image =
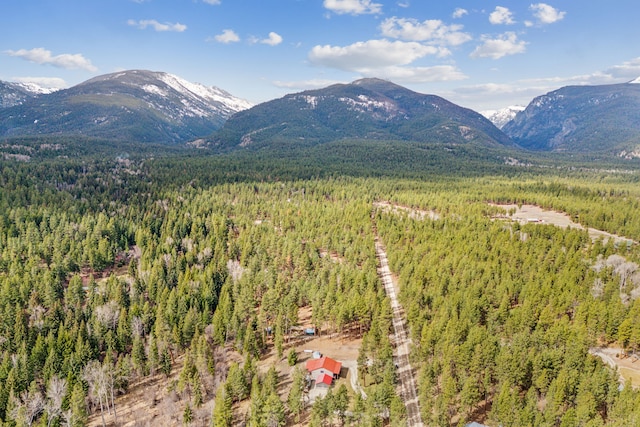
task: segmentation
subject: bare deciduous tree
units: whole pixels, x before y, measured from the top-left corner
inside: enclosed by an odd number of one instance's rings
[[[86,365],[83,375],[89,386],[89,397],[92,402],[100,407],[102,423],[104,427],[106,425],[104,417],[105,407],[109,415],[113,409],[114,418],[117,425],[117,414],[115,404],[115,372],[113,367],[110,363],[101,364],[99,361],[93,360]]]
[[[24,425],[31,426],[39,415],[43,411],[45,402],[44,398],[41,392],[34,388],[28,390],[21,393],[20,398],[12,396],[12,404],[13,408],[9,416],[19,424],[22,422]]]
[[[142,336],[144,332],[144,324],[142,320],[139,316],[133,316],[132,321],[131,319],[132,334],[134,339],[142,337]]]
[[[56,376],[55,376],[50,379],[46,394],[47,400],[44,406],[44,409],[47,414],[47,418],[48,422],[46,426],[50,426],[54,420],[62,415],[62,403],[67,390],[67,381]]]
[[[111,300],[107,303],[96,308],[95,311],[96,319],[106,328],[115,330],[117,326],[118,318],[119,320],[120,309],[116,301]]]
[[[234,260],[230,259],[227,263],[227,268],[231,277],[234,282],[236,282],[241,279],[242,276],[244,272],[244,268],[241,265],[239,261]]]

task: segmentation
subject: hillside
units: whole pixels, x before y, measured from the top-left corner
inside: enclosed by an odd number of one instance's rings
[[[636,149],[640,143],[640,84],[633,83],[593,86],[568,86],[535,98],[526,108],[501,129],[519,145],[530,150],[578,152],[608,152],[618,154]]]
[[[211,137],[210,142],[218,148],[260,148],[285,143],[293,143],[299,145],[310,145],[348,138],[376,140],[397,140],[462,144],[473,142],[482,144],[512,146],[511,140],[485,118],[474,111],[460,107],[438,96],[417,93],[387,81],[376,79],[362,79],[349,84],[338,84],[321,89],[292,94],[256,106],[232,116],[220,130]]]
[[[221,126],[228,117],[240,110],[248,108],[252,105],[220,89],[192,83],[171,74],[138,70],[132,70],[100,76],[65,90],[26,99],[18,105],[0,110],[0,136],[17,136],[51,134],[71,134],[113,139],[125,139],[143,142],[184,142],[210,133]]]
[[[21,104],[30,99],[39,95],[53,92],[53,90],[40,87],[34,84],[7,82],[0,81],[0,108],[6,108]]]

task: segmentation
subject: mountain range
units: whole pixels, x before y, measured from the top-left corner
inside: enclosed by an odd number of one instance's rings
[[[564,87],[535,98],[526,108],[517,106],[479,113],[452,103],[438,96],[418,93],[385,80],[365,79],[287,95],[255,106],[220,89],[189,82],[172,74],[140,70],[131,70],[96,77],[73,87],[57,91],[45,90],[29,84],[0,82],[0,137],[51,135],[72,135],[133,142],[187,143],[196,142],[223,150],[256,149],[285,144],[305,147],[332,141],[349,140],[407,141],[458,144],[474,143],[486,146],[523,148],[529,150],[559,152],[599,152],[631,157],[640,152],[640,78],[625,84]]]
[[[590,86],[567,86],[535,98],[524,111],[517,114],[512,120],[501,128],[515,143],[524,148],[533,150],[574,152],[613,151],[619,153],[637,148],[640,144],[640,78],[631,82],[622,84]]]
[[[260,148],[268,145],[293,142],[310,145],[344,139],[375,140],[397,140],[423,142],[465,143],[474,142],[484,144],[512,146],[512,141],[486,118],[474,111],[456,105],[438,96],[421,94],[384,80],[371,78],[359,80],[349,84],[337,84],[322,89],[305,91],[260,104],[232,116],[210,140],[214,146],[224,148]]]
[[[73,87],[46,94],[22,93],[19,88],[5,86],[7,95],[3,96],[3,103],[14,104],[0,110],[0,136],[16,136],[50,134],[67,134],[146,142],[185,142],[210,133],[217,129],[234,113],[252,106],[249,102],[238,98],[218,88],[189,82],[176,76],[167,73],[138,70],[130,70],[96,77]]]

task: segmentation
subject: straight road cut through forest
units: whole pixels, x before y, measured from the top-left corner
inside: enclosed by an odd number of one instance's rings
[[[379,276],[383,282],[386,294],[390,297],[393,314],[393,319],[394,335],[392,341],[394,345],[394,358],[397,368],[399,381],[400,397],[404,400],[407,411],[407,426],[412,426],[419,427],[424,426],[421,418],[418,400],[417,389],[416,383],[411,365],[409,359],[409,354],[411,341],[407,333],[407,329],[404,319],[404,311],[402,306],[398,303],[396,288],[388,263],[386,251],[376,232],[375,241],[375,247],[378,260],[379,260],[378,271]]]

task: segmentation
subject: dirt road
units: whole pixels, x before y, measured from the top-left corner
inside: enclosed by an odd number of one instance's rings
[[[388,265],[387,255],[384,246],[376,235],[375,244],[376,251],[379,262],[378,273],[384,285],[386,292],[390,299],[393,312],[393,320],[394,334],[392,338],[392,342],[395,346],[394,355],[394,362],[396,363],[399,380],[399,388],[400,396],[405,403],[407,411],[407,426],[412,427],[412,426],[419,427],[424,426],[420,413],[417,392],[417,386],[412,368],[409,361],[409,354],[411,341],[407,333],[404,317],[404,311],[397,299],[396,287]]]

